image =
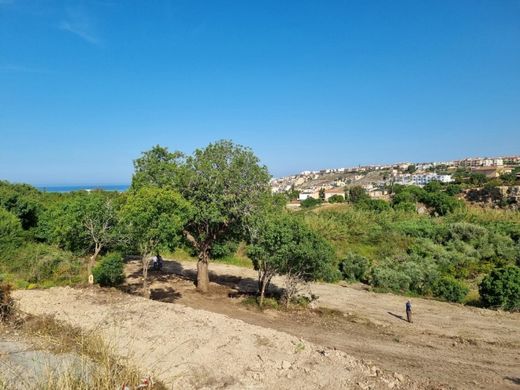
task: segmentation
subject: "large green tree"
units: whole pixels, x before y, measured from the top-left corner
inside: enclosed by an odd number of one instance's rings
[[[143,296],[150,297],[147,277],[151,257],[161,248],[173,250],[181,240],[183,228],[193,211],[190,204],[180,194],[173,190],[163,189],[152,187],[144,187],[129,194],[126,203],[121,211],[121,221],[129,241],[138,248],[142,262],[143,286]]]
[[[194,207],[194,212],[184,228],[185,236],[198,253],[197,276],[197,289],[202,292],[207,292],[209,287],[208,265],[212,248],[215,243],[234,236],[239,237],[244,233],[244,223],[257,206],[259,201],[269,190],[268,184],[270,176],[265,166],[260,165],[259,160],[249,148],[234,144],[230,141],[223,140],[211,144],[202,149],[198,149],[191,155],[186,157],[179,153],[170,153],[166,148],[156,147],[142,155],[134,164],[136,170],[131,187],[138,188],[150,185],[178,190]]]

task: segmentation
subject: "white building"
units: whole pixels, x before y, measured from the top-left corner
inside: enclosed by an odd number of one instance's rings
[[[432,173],[425,174],[410,174],[400,175],[396,177],[395,184],[423,186],[427,184],[432,181],[438,181],[444,183],[448,183],[453,182],[453,178],[449,175],[443,175]]]

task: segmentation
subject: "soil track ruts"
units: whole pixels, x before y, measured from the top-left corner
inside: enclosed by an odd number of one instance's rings
[[[256,272],[250,269],[215,263],[210,264],[211,294],[203,295],[196,292],[193,283],[196,266],[193,262],[166,261],[163,271],[152,274],[152,297],[156,300],[179,303],[192,307],[226,315],[249,323],[282,331],[318,344],[338,349],[359,358],[372,362],[389,371],[403,373],[424,383],[443,388],[520,389],[520,313],[506,313],[418,298],[412,299],[414,314],[414,323],[410,324],[403,320],[405,303],[408,298],[392,294],[379,294],[368,291],[361,285],[353,286],[326,284],[311,284],[311,291],[319,296],[318,307],[340,311],[340,315],[324,310],[313,312],[284,312],[273,310],[261,312],[246,307],[231,296],[247,295],[256,291]],[[139,264],[134,262],[127,266],[129,289],[139,284]],[[282,280],[275,277],[274,286],[282,286]]]

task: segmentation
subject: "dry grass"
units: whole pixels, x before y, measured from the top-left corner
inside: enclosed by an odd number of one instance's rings
[[[123,389],[125,385],[130,389],[148,389],[161,390],[166,388],[160,383],[154,383],[151,378],[146,379],[129,360],[117,357],[112,346],[104,341],[100,335],[95,332],[85,333],[78,328],[60,322],[51,317],[46,316],[42,317],[28,317],[22,320],[18,319],[12,326],[38,349],[48,351],[59,356],[63,356],[63,364],[59,367],[48,365],[46,361],[36,363],[44,367],[35,383],[19,383],[23,378],[17,378],[17,383],[8,383],[0,377],[0,390],[17,388],[45,390],[88,390],[93,389],[106,390]]]

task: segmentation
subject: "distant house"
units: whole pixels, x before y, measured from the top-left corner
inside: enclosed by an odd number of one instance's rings
[[[319,191],[311,190],[305,190],[307,191],[302,191],[299,195],[298,201],[303,201],[309,198],[319,199]]]
[[[332,196],[337,195],[341,196],[341,197],[345,198],[345,194],[344,189],[336,188],[332,188],[334,189],[329,189],[325,191],[325,201],[328,201]]]

